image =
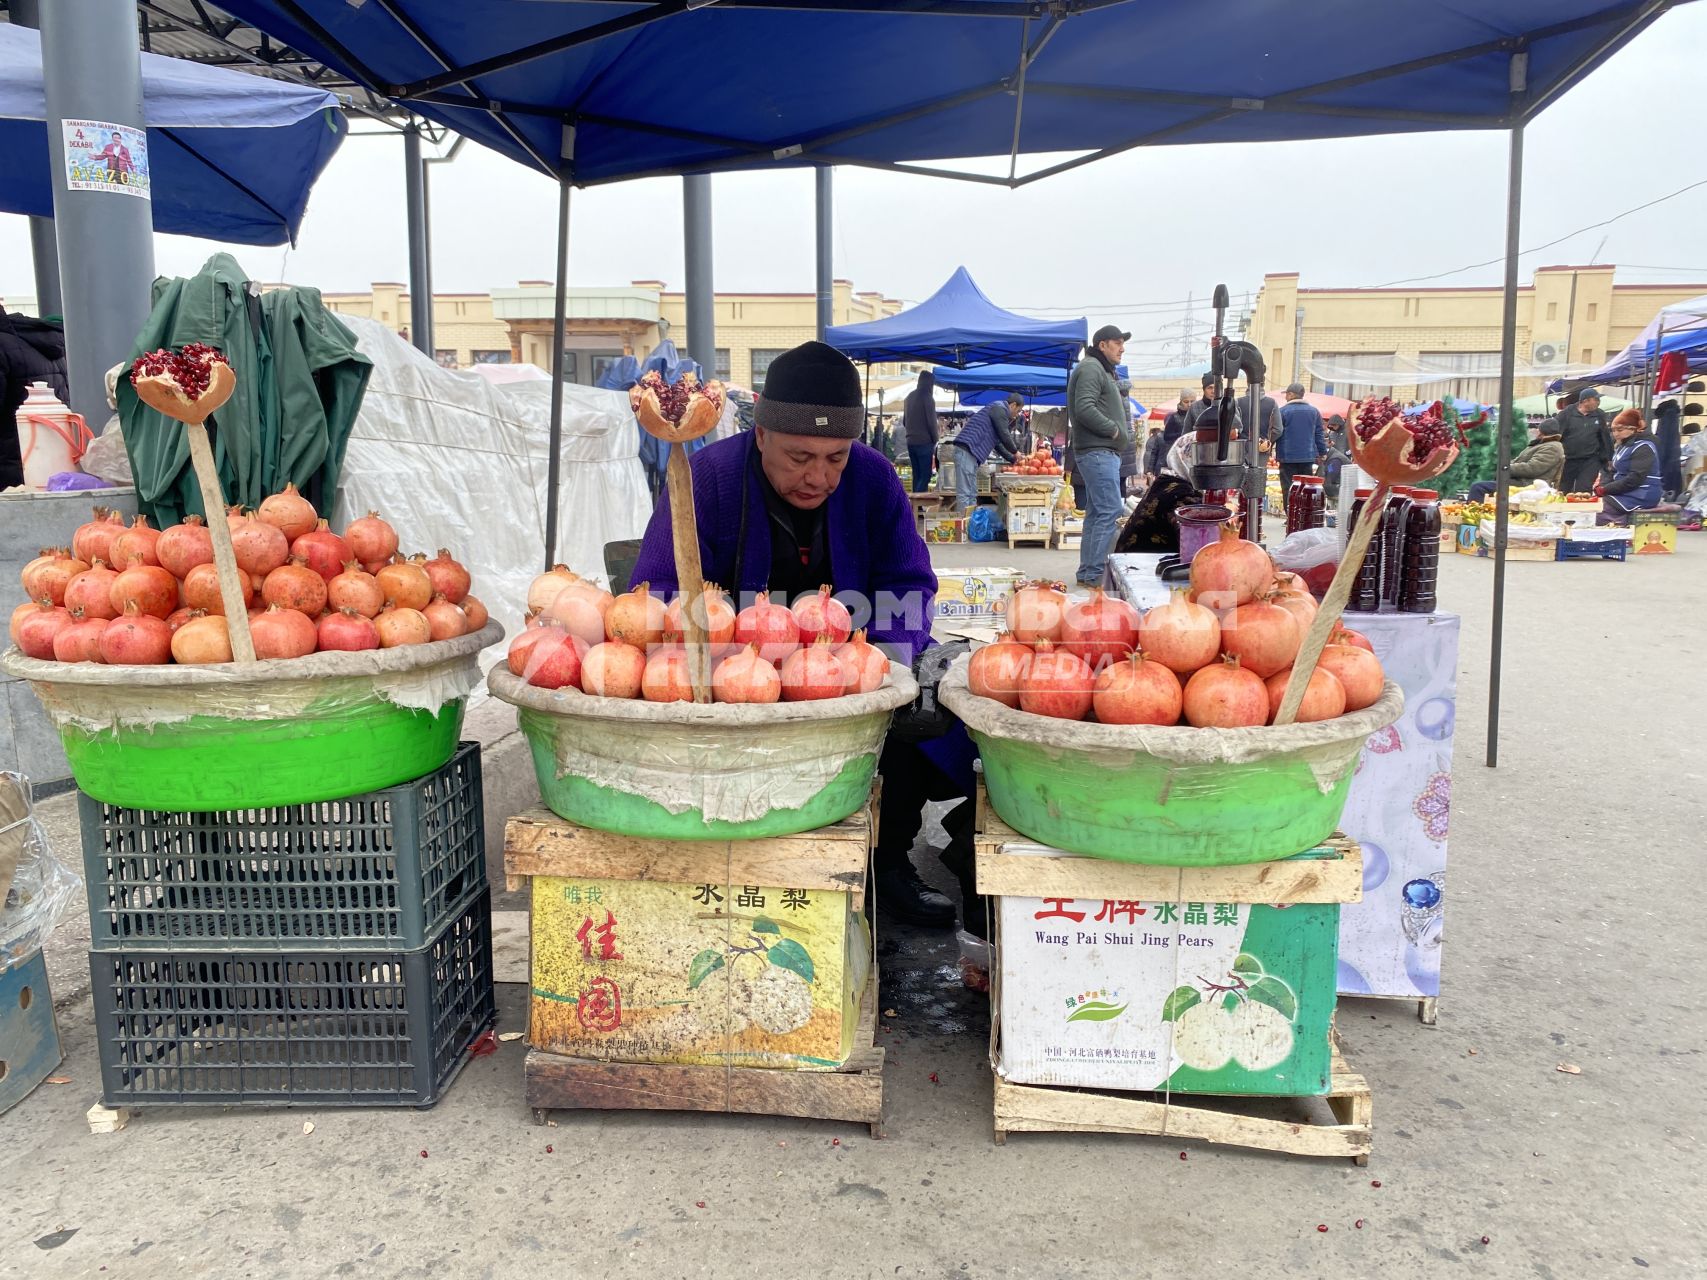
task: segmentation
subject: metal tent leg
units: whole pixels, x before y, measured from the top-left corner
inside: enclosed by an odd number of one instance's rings
[[[817,340],[823,341],[828,328],[833,325],[833,300],[834,296],[832,223],[833,201],[833,169],[829,166],[820,166],[815,171]]]
[[[715,302],[712,243],[713,229],[711,198],[711,176],[707,174],[690,174],[683,177],[683,204],[686,335],[684,350],[702,366],[706,379],[716,377]]]
[[[552,391],[548,439],[548,487],[545,522],[544,568],[547,572],[556,561],[558,537],[558,515],[561,469],[564,361],[571,184],[567,175],[559,178],[559,198],[555,293],[553,325],[553,349],[551,355]]]
[[[406,174],[406,200],[410,301],[410,338],[413,346],[429,356],[434,354],[433,294],[430,266],[430,227],[428,218],[425,165],[423,160],[419,125],[412,120],[403,132]]]
[[[1511,458],[1510,433],[1516,416],[1513,404],[1516,345],[1517,286],[1523,162],[1524,126],[1519,122],[1510,132],[1505,262],[1496,478],[1496,534],[1492,610],[1486,767],[1497,767],[1506,561],[1509,515],[1508,483]]]

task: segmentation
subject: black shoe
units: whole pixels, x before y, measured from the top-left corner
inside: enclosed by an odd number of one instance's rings
[[[940,861],[957,878],[962,894],[962,927],[974,936],[988,941],[988,928],[989,900],[975,889],[975,864],[971,834],[968,830],[952,832],[950,844],[939,854]]]
[[[944,894],[925,883],[909,860],[901,858],[888,865],[879,866],[874,873],[874,886],[878,906],[885,915],[921,927],[937,929],[953,929],[956,914],[953,902]]]

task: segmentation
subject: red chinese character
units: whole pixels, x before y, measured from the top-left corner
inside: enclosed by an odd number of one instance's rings
[[[599,940],[599,960],[615,960],[623,958],[622,953],[615,951],[615,922],[612,913],[607,909],[605,922],[595,927],[591,917],[586,917],[576,936],[582,946],[584,957],[592,958],[592,941],[589,932]]]
[[[593,979],[588,989],[582,992],[577,1003],[577,1016],[583,1028],[596,1032],[610,1032],[619,1028],[622,1022],[620,989],[611,979],[601,976]]]
[[[1124,916],[1127,923],[1135,925],[1137,916],[1146,915],[1148,910],[1138,902],[1130,900],[1104,900],[1094,920],[1100,922],[1115,923],[1119,922],[1119,917]]]
[[[1055,918],[1068,918],[1076,923],[1084,921],[1085,913],[1067,910],[1067,907],[1075,900],[1068,898],[1043,898],[1046,909],[1034,914],[1034,919],[1039,920]]]

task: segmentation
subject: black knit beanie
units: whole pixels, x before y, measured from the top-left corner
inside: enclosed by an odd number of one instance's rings
[[[753,421],[760,427],[785,434],[850,439],[860,436],[865,416],[858,371],[848,358],[823,342],[808,341],[775,357],[768,369]]]

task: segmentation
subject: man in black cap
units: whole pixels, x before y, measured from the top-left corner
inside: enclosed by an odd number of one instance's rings
[[[1110,324],[1097,329],[1085,354],[1069,376],[1066,397],[1074,464],[1084,483],[1086,509],[1077,582],[1101,586],[1108,552],[1117,534],[1123,509],[1120,486],[1121,454],[1132,437],[1126,398],[1121,394],[1116,369],[1129,334]]]
[[[1565,461],[1560,486],[1567,493],[1591,491],[1599,475],[1611,475],[1613,444],[1608,415],[1600,407],[1600,394],[1595,387],[1586,387],[1577,392],[1575,404],[1566,404],[1556,416],[1564,449]]]
[[[770,365],[752,430],[709,445],[690,461],[704,579],[725,585],[743,608],[761,590],[790,603],[828,583],[873,643],[907,666],[930,644],[937,580],[896,469],[858,438],[865,417],[858,372],[842,353],[814,340],[783,353]],[[879,762],[885,791],[873,866],[879,904],[894,917],[932,927],[953,927],[953,901],[924,883],[909,860],[926,801],[970,797],[975,751],[963,727],[956,722],[942,735],[922,741],[892,733]],[[673,596],[678,589],[669,502],[660,502],[654,512],[630,583],[648,582],[653,595]],[[943,822],[953,837],[948,855],[971,860],[971,802],[951,810]]]

